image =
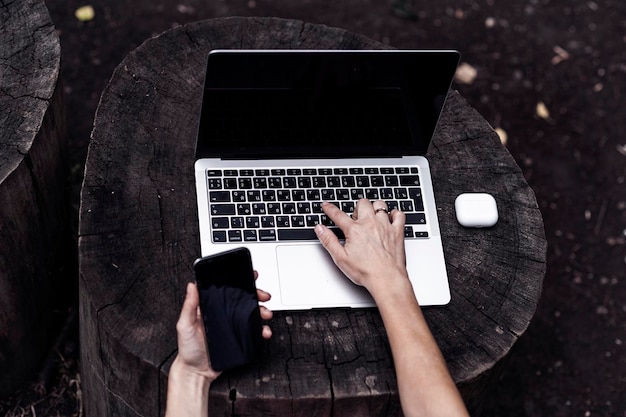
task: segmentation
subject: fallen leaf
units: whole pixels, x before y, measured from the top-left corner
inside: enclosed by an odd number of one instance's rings
[[[553,46],[553,50],[556,54],[557,55],[553,57],[551,61],[553,65],[555,65],[570,58],[570,54],[566,50],[561,47],[557,45]]]
[[[545,120],[549,119],[550,115],[549,111],[544,103],[540,101],[540,102],[537,103],[536,108],[536,115],[541,118]]]
[[[455,74],[455,81],[461,84],[472,84],[477,76],[477,72],[476,68],[465,62],[462,62],[458,67]]]
[[[84,22],[93,20],[95,16],[95,12],[93,7],[90,5],[86,5],[88,6],[83,6],[75,10],[75,17],[80,21]]]
[[[495,131],[498,135],[502,144],[505,145],[506,145],[508,140],[508,136],[507,132],[503,129],[499,127],[494,129],[496,130]]]

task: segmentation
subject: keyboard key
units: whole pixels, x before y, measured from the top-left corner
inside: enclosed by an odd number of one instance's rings
[[[274,176],[284,176],[286,173],[285,169],[271,169],[271,175]]]
[[[352,200],[356,201],[360,199],[365,198],[365,193],[363,189],[357,188],[353,188],[355,189],[351,189],[350,192]]]
[[[276,222],[276,226],[279,227],[289,227],[290,225],[290,220],[289,216],[277,216],[275,220]]]
[[[371,186],[374,187],[381,187],[385,185],[383,176],[372,176],[371,178],[370,176]]]
[[[235,178],[225,178],[224,181],[224,188],[227,189],[237,189],[237,179]]]
[[[231,228],[237,229],[239,228],[243,228],[244,226],[244,217],[238,216],[236,217],[231,217]]]
[[[221,177],[222,175],[222,171],[218,169],[210,169],[206,171],[207,177]]]
[[[244,230],[244,241],[249,242],[253,241],[257,241],[257,231],[255,230]]]
[[[302,175],[302,170],[300,169],[287,169],[287,175],[293,176]]]
[[[250,190],[246,192],[247,197],[247,201],[250,202],[256,202],[261,201],[261,195],[260,191],[256,191]]]
[[[388,175],[386,176],[385,177],[385,185],[388,187],[393,187],[398,186],[399,182],[398,177],[394,175]]]
[[[355,178],[354,176],[342,176],[341,179],[341,186],[344,187],[354,187],[356,183]]]
[[[311,188],[312,183],[310,177],[298,177],[297,181],[298,183],[298,187],[301,188]]]
[[[220,216],[225,215],[234,215],[235,213],[235,205],[233,204],[211,204],[210,206],[211,214]]]
[[[261,216],[261,227],[266,228],[272,228],[276,226],[274,216]]]
[[[291,223],[292,227],[304,227],[305,225],[305,220],[304,216],[291,216]]]
[[[355,177],[356,181],[356,186],[359,187],[365,188],[370,186],[370,182],[369,177],[365,176],[357,176]]]
[[[267,203],[267,213],[270,214],[281,214],[281,208],[280,203]]]
[[[218,243],[226,242],[227,238],[227,232],[225,231],[213,231],[212,235],[213,237],[213,242]]]
[[[339,200],[349,200],[350,198],[350,193],[348,189],[338,189],[336,192],[336,199]]]
[[[413,199],[414,205],[414,210],[417,211],[424,211],[424,207],[420,188],[409,188],[409,198]]]
[[[305,201],[306,199],[306,194],[304,190],[293,190],[292,193],[292,200],[295,201]]]
[[[380,168],[380,173],[383,174],[394,174],[395,171],[393,167],[382,167],[384,168]]]
[[[253,187],[256,189],[263,189],[268,188],[268,185],[267,178],[263,177],[255,177],[253,180]]]
[[[417,238],[428,238],[429,235],[428,232],[415,232],[414,236]]]
[[[319,224],[320,220],[319,216],[317,215],[307,215],[306,217],[305,215],[306,226],[309,227],[313,227],[318,224]]]
[[[329,176],[331,177],[327,177],[327,186],[330,187],[338,187],[342,184],[341,183],[340,177],[336,176]]]
[[[353,168],[349,168],[349,173],[354,175],[363,174],[364,171],[363,168],[355,167],[351,167]]]
[[[348,169],[346,168],[334,168],[333,170],[333,174],[338,175],[344,175],[348,174]]]
[[[393,200],[388,200],[384,201],[386,202],[388,209],[389,213],[390,212],[395,209],[399,209],[399,205],[397,201]]]
[[[368,167],[370,168],[365,168],[365,174],[371,175],[380,173],[379,172],[379,169],[374,167]]]
[[[246,200],[246,193],[243,191],[238,190],[232,192],[232,201],[235,202],[245,202]]]
[[[370,200],[378,200],[379,198],[379,194],[377,189],[366,189],[365,192],[365,198],[369,199]]]
[[[251,213],[251,205],[247,203],[239,203],[241,204],[237,204],[237,214],[240,215],[250,215]]]
[[[224,170],[224,176],[230,177],[234,177],[238,176],[238,172],[237,170],[233,170],[229,169],[230,170]]]
[[[268,179],[268,187],[272,189],[282,188],[282,178],[276,177],[271,177],[269,178]]]
[[[267,169],[256,169],[255,172],[255,176],[265,176],[265,177],[270,175],[270,171]]]
[[[230,192],[228,191],[210,191],[209,194],[209,200],[211,203],[220,202],[230,202]]]
[[[242,240],[242,235],[241,230],[232,230],[228,231],[228,238],[229,242],[241,242]]]
[[[245,178],[240,177],[239,179],[238,177],[238,188],[241,189],[252,189],[252,178],[245,177]]]
[[[322,202],[320,201],[315,201],[317,202],[312,202],[312,212],[315,213],[323,213],[322,204]]]
[[[229,218],[227,217],[212,217],[211,222],[213,229],[225,229],[229,227]]]
[[[245,217],[246,223],[246,228],[251,229],[255,229],[260,227],[260,218],[256,216]]]
[[[291,199],[291,192],[288,190],[278,190],[277,193],[277,200],[280,201],[290,201]]]
[[[295,178],[291,177],[286,177],[284,178],[283,179],[283,184],[284,188],[296,188],[297,186],[297,182]]]
[[[398,174],[409,174],[409,168],[407,167],[396,167],[395,169],[395,173]]]
[[[243,169],[239,170],[239,176],[249,177],[253,177],[254,175],[254,170],[250,169]]]
[[[401,200],[403,199],[407,199],[408,197],[408,193],[406,188],[396,188],[395,187],[394,192],[395,199]]]
[[[405,224],[426,224],[426,222],[425,213],[408,213],[404,216],[406,216],[406,220]]]
[[[321,175],[326,175],[324,176],[332,175],[332,169],[330,168],[319,168],[318,170],[318,174]]]
[[[267,213],[266,206],[264,203],[253,203],[252,206],[252,213],[256,215],[263,215]]]
[[[313,175],[317,175],[317,169],[313,168],[308,168],[310,169],[303,169],[303,175],[307,175],[311,176]]]
[[[341,210],[348,214],[352,213],[353,212],[355,207],[355,203],[352,201],[345,201],[341,203]]]
[[[296,204],[298,214],[307,214],[311,213],[311,204],[308,202],[300,202]]]
[[[296,214],[296,207],[295,203],[282,203],[282,213],[285,214]]]
[[[419,176],[415,175],[410,175],[408,176],[401,176],[399,177],[399,181],[401,186],[418,186],[420,185]]]
[[[313,177],[312,180],[312,186],[315,188],[322,188],[326,187],[326,178],[324,177]]]
[[[321,195],[320,190],[316,189],[310,189],[306,191],[307,199],[309,201],[316,201],[321,200]]]
[[[324,202],[325,201],[335,200],[335,190],[331,189],[323,189],[321,193],[321,198]]]
[[[388,199],[392,199],[394,198],[393,189],[389,188],[383,188],[381,189],[380,190],[380,199],[386,200]]]
[[[274,190],[263,190],[262,193],[262,201],[276,201],[276,191]]]
[[[318,240],[316,235],[314,229],[305,228],[303,229],[278,229],[278,240]],[[336,234],[339,239],[345,239],[343,232],[337,228],[330,228],[331,231]]]
[[[399,209],[404,212],[406,213],[414,211],[413,206],[413,202],[409,200],[403,200],[405,201],[400,201],[400,205]]]
[[[258,232],[259,241],[275,241],[276,239],[276,231],[273,229],[260,229]]]
[[[413,230],[412,226],[405,226],[404,229],[404,237],[406,238],[410,238],[414,237]]]
[[[208,183],[208,188],[212,190],[217,190],[222,189],[222,179],[220,178],[209,178]]]

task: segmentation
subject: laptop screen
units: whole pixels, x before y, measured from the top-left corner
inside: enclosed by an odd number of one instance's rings
[[[209,55],[196,153],[196,158],[216,157],[244,159],[248,158],[351,157],[423,155],[428,147],[446,97],[458,60],[458,53],[450,51],[214,51]]]

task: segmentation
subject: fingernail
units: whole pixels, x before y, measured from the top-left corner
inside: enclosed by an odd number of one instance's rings
[[[320,237],[325,231],[324,227],[321,224],[317,224],[314,229],[315,233],[316,233],[317,237]]]

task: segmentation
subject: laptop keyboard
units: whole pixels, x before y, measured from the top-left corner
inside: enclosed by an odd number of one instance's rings
[[[390,211],[396,207],[406,214],[405,238],[428,238],[427,232],[417,230],[417,226],[426,224],[418,169],[414,167],[352,167],[348,168],[303,168],[207,170],[211,234],[213,243],[317,240],[313,227],[320,222],[327,226],[341,239],[345,236],[323,212],[320,204],[324,201],[331,202],[348,214],[352,213],[357,201],[362,198],[386,201]]]

